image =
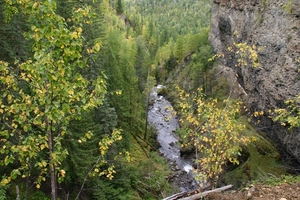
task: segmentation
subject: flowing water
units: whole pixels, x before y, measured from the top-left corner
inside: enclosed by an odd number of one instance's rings
[[[178,118],[173,110],[171,103],[162,96],[158,95],[157,91],[163,87],[162,85],[158,85],[158,86],[154,88],[150,96],[150,100],[151,104],[148,110],[148,121],[150,126],[154,127],[157,131],[157,141],[161,144],[159,150],[167,160],[172,167],[171,168],[178,173],[176,174],[178,185],[182,191],[186,191],[198,188],[198,185],[194,179],[192,173],[192,161],[187,159],[182,158],[180,154],[180,148],[177,143],[178,139],[175,134],[175,130],[180,127],[179,126]]]

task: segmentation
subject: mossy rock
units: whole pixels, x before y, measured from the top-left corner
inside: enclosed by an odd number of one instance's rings
[[[227,184],[233,184],[236,189],[250,182],[254,181],[268,178],[268,176],[279,176],[287,174],[286,170],[280,160],[281,157],[280,154],[271,141],[269,141],[264,133],[259,133],[249,124],[247,116],[242,116],[237,120],[241,123],[245,125],[243,135],[256,138],[256,140],[243,147],[242,155],[243,156],[239,157],[240,162],[240,166],[233,166],[231,165],[227,166],[226,171],[221,177],[221,181]]]
[[[256,136],[257,140],[246,147],[244,147],[244,150],[249,156],[247,160],[233,170],[226,173],[223,177],[223,181],[227,184],[233,184],[237,188],[241,187],[242,185],[247,183],[251,181],[259,180],[268,178],[270,176],[280,176],[287,173],[285,169],[280,161],[280,155],[272,143],[267,140],[258,134]]]

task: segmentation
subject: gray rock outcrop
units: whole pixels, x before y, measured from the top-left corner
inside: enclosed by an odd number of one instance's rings
[[[268,116],[268,110],[273,110],[277,108],[281,108],[285,106],[284,102],[288,99],[295,98],[300,92],[300,4],[300,0],[214,0],[212,11],[211,29],[209,38],[213,46],[215,52],[225,56],[221,60],[220,68],[228,73],[230,72],[232,77],[236,77],[234,83],[235,92],[240,94],[252,115],[256,111],[264,111],[264,115],[257,118],[260,122],[257,126],[259,130],[266,132],[271,139],[275,142],[282,151],[286,160],[289,158],[300,161],[300,132],[298,128],[291,131],[277,123],[274,123]],[[245,43],[250,46],[255,45],[259,61],[259,67],[255,68],[251,67],[251,63],[247,66],[237,67],[238,63],[238,56],[233,43]],[[231,47],[235,51],[229,51]]]

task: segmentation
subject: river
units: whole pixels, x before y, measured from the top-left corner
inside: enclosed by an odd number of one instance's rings
[[[170,102],[162,96],[158,95],[157,91],[163,87],[165,87],[161,85],[157,85],[152,91],[149,100],[151,103],[148,109],[148,121],[150,126],[154,127],[157,131],[157,140],[160,144],[159,152],[165,157],[174,173],[172,177],[172,181],[179,187],[181,191],[188,191],[200,188],[196,182],[193,177],[192,170],[193,169],[191,160],[185,159],[180,155],[180,148],[178,145],[178,139],[175,133],[176,129],[179,128],[178,116],[174,113],[173,108]]]

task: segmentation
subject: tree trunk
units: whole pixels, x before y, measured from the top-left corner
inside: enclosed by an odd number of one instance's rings
[[[28,195],[30,187],[29,186],[30,182],[28,181],[30,181],[28,175],[26,178],[26,186],[24,200],[27,200],[28,199]],[[30,168],[30,174],[31,172],[31,166]]]
[[[52,127],[50,123],[50,126],[48,126],[48,136],[49,154],[49,164],[50,170],[51,188],[51,192],[52,200],[57,200],[57,185],[55,169],[55,164],[53,162],[54,145],[53,136]],[[46,117],[46,124],[48,124],[48,120]]]
[[[20,200],[20,192],[19,187],[20,186],[16,185],[16,193],[17,195],[16,200]]]
[[[148,119],[148,97],[147,98],[146,103],[146,107],[145,122],[145,126],[144,139],[146,142],[147,138],[147,133]],[[147,95],[148,96],[148,93]]]
[[[56,182],[55,167],[53,164],[50,164],[50,168],[51,182],[51,192],[52,200],[57,200],[57,193]]]

